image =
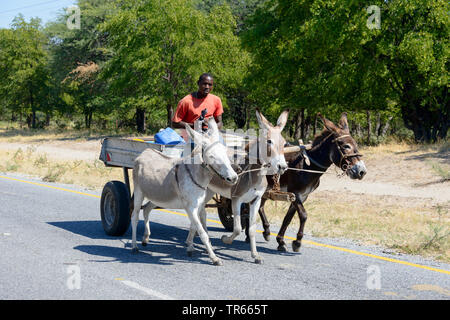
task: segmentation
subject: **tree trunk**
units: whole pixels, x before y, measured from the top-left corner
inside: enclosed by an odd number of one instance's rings
[[[31,129],[32,127],[32,114],[28,114],[26,118],[26,121],[28,129]]]
[[[29,97],[30,109],[32,110],[31,119],[31,128],[36,129],[36,111],[34,108],[34,104],[33,93],[31,85],[31,82],[29,85],[29,92],[30,96]],[[30,124],[27,125],[30,127]]]
[[[370,143],[372,127],[371,121],[371,117],[370,110],[366,110],[367,120],[367,144],[369,145]]]
[[[50,124],[50,121],[51,117],[50,113],[46,113],[46,126],[47,128]]]
[[[92,122],[93,112],[94,111],[90,110],[88,116],[89,129],[91,128]]]
[[[317,136],[316,135],[317,128],[318,118],[317,113],[315,116],[313,128],[313,137]]]
[[[166,108],[167,112],[167,125],[168,127],[172,127],[172,120],[174,112],[171,104],[167,104]]]
[[[32,112],[31,118],[32,116],[32,123],[31,125],[33,129],[36,129],[36,112],[34,109]]]
[[[301,133],[302,114],[302,110],[304,109],[302,109],[298,111],[295,116],[295,122],[294,139],[297,140],[301,138],[302,131]]]
[[[136,119],[137,131],[140,133],[145,133],[145,110],[141,108],[136,108]]]
[[[376,114],[375,132],[375,135],[376,133],[377,137],[379,137],[381,133],[381,113],[378,111]]]
[[[86,110],[85,113],[85,126],[88,130],[89,129],[91,128],[92,118],[92,111],[90,110]]]
[[[311,116],[309,115],[305,117],[303,112],[303,116],[302,137],[303,141],[307,141],[307,137],[309,136],[311,124]]]
[[[386,136],[390,126],[390,122],[392,121],[393,117],[394,116],[389,116],[381,131],[381,136]]]

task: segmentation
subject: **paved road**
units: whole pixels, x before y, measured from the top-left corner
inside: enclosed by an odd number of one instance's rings
[[[385,253],[381,249],[358,246],[350,241],[308,238],[298,254],[277,252],[274,239],[267,244],[258,234],[257,245],[265,264],[255,265],[242,235],[230,246],[221,243],[220,238],[224,230],[218,222],[208,221],[211,240],[216,252],[224,261],[224,267],[212,266],[198,238],[196,252],[193,257],[187,257],[184,242],[187,235],[188,218],[182,215],[156,210],[152,212],[151,225],[152,233],[149,245],[135,255],[130,254],[131,229],[120,238],[106,236],[101,226],[99,210],[99,194],[81,188],[45,183],[25,177],[0,174],[0,299],[200,299],[276,299],[439,299],[450,300],[450,265],[405,255],[396,256]],[[142,238],[143,224],[141,220],[138,230],[138,239]],[[218,220],[217,216],[210,215],[209,219]]]

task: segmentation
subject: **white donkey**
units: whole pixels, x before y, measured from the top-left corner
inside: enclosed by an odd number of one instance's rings
[[[211,118],[208,122],[210,130],[210,135],[203,135],[186,126],[187,131],[190,137],[197,145],[192,154],[184,159],[171,158],[153,149],[148,149],[136,158],[133,171],[134,189],[134,208],[132,214],[132,252],[137,252],[136,237],[136,230],[139,218],[139,214],[143,200],[146,198],[150,201],[144,206],[145,233],[142,242],[144,246],[148,243],[150,234],[149,219],[149,214],[152,209],[159,207],[164,208],[183,209],[187,212],[192,226],[194,226],[207,250],[208,254],[214,265],[222,265],[221,261],[214,253],[207,234],[203,228],[199,218],[199,211],[205,200],[207,187],[214,175],[227,184],[233,185],[238,179],[236,172],[232,169],[230,160],[227,155],[226,147],[219,141],[219,132],[215,120]]]
[[[256,220],[262,197],[267,187],[267,180],[265,176],[277,174],[282,175],[288,167],[284,157],[284,146],[286,142],[281,133],[287,121],[288,117],[289,111],[282,112],[277,121],[277,125],[273,126],[257,109],[256,114],[260,129],[260,134],[259,138],[246,146],[247,155],[244,162],[239,165],[238,171],[241,171],[238,182],[232,186],[224,184],[219,178],[213,177],[208,187],[208,192],[205,201],[206,204],[215,193],[232,200],[232,208],[234,219],[234,226],[232,236],[223,236],[222,241],[227,244],[231,244],[234,239],[240,234],[242,229],[240,215],[241,203],[249,203],[250,208],[249,215],[249,233],[251,256],[255,259],[255,263],[262,263],[262,257],[257,253],[255,236],[256,232]],[[188,254],[194,250],[193,245],[193,239],[195,235],[196,226],[192,224],[190,230],[186,243],[188,246]],[[201,220],[206,230],[206,212],[203,205],[200,214]]]

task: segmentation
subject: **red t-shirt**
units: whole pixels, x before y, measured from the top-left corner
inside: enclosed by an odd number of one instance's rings
[[[207,112],[205,118],[214,117],[220,116],[223,112],[223,107],[221,101],[219,97],[212,94],[208,94],[205,98],[201,99],[195,98],[191,93],[179,101],[177,108],[174,115],[172,119],[173,122],[178,122],[183,121],[187,123],[192,123],[200,117],[202,110],[207,109]]]

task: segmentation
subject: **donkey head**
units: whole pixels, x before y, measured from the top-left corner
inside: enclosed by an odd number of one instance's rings
[[[347,119],[347,114],[343,112],[337,126],[331,121],[325,118],[319,113],[318,115],[321,119],[325,127],[330,133],[333,136],[331,141],[332,145],[330,156],[330,160],[337,166],[343,170],[352,179],[362,179],[367,172],[364,162],[361,159],[362,155],[358,151],[358,147],[356,142],[350,134]]]
[[[195,131],[188,125],[185,126],[189,136],[196,145],[201,147],[202,152],[201,153],[200,163],[229,184],[234,184],[238,181],[238,176],[231,166],[231,163],[227,154],[227,150],[224,144],[220,142],[220,133],[214,118],[210,117],[208,121],[208,134],[203,134]]]
[[[257,119],[260,127],[258,159],[268,168],[267,174],[271,175],[276,174],[282,175],[287,170],[288,166],[285,160],[284,153],[284,146],[286,142],[281,133],[287,122],[289,111],[287,110],[282,112],[277,121],[276,127],[274,126],[265,118],[261,112],[257,109],[256,112]]]

